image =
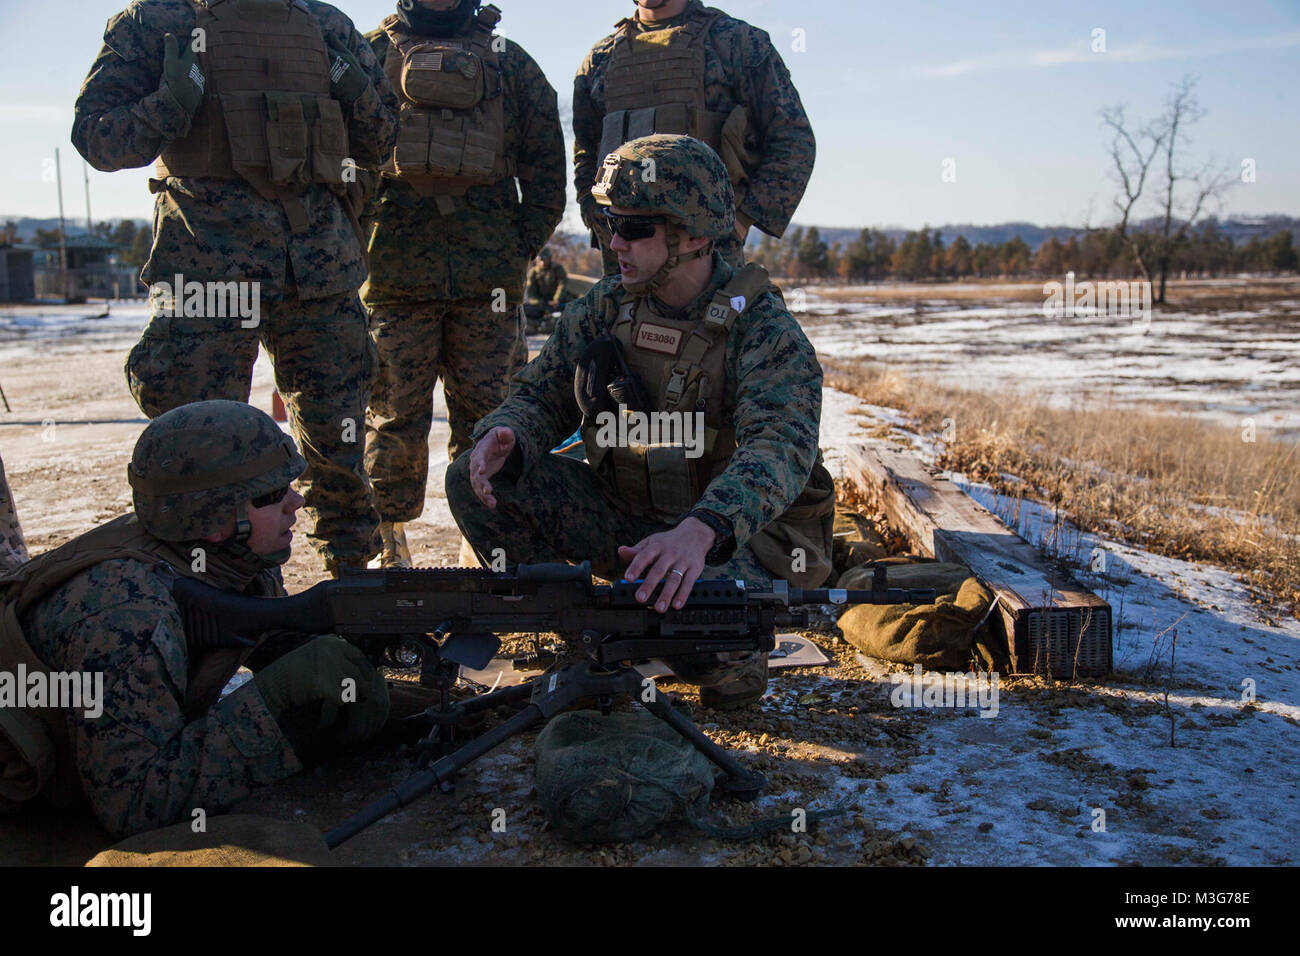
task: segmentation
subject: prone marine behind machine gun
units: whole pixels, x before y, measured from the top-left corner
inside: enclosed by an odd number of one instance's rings
[[[285,599],[236,596],[188,578],[174,578],[171,588],[184,616],[187,635],[201,642],[253,643],[252,636],[271,630],[338,634],[364,651],[376,665],[419,669],[421,684],[434,690],[435,703],[422,715],[430,729],[421,751],[423,768],[325,835],[331,849],[376,821],[425,794],[504,741],[584,698],[594,698],[606,713],[615,695],[637,695],[648,711],[666,722],[726,773],[724,792],[739,799],[755,799],[767,782],[761,773],[747,770],[658,694],[643,694],[643,677],[629,665],[651,659],[698,653],[772,650],[776,627],[807,628],[830,605],[934,602],[934,592],[885,587],[884,568],[877,568],[871,590],[799,589],[776,580],[769,589],[747,588],[742,580],[697,580],[683,608],[660,613],[636,599],[637,582],[593,583],[589,562],[574,566],[563,564],[519,565],[514,572],[455,569],[357,571]],[[500,648],[500,633],[552,632],[584,651],[584,662],[562,666],[522,684],[454,703],[450,693],[461,666],[482,670]],[[451,727],[465,718],[500,706],[524,704],[522,710],[458,749],[450,749]]]

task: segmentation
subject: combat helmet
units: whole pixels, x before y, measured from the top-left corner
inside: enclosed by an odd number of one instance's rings
[[[655,276],[628,291],[653,290],[679,263],[711,254],[711,245],[685,255],[678,252],[683,235],[718,240],[735,230],[735,194],[725,166],[716,152],[702,141],[684,135],[656,134],[629,141],[605,157],[591,196],[603,207],[619,206],[644,215],[661,215],[667,220],[668,260]]]
[[[306,463],[293,442],[266,413],[245,403],[225,400],[212,400],[183,405],[154,418],[138,438],[128,470],[135,511],[142,526],[151,534],[164,541],[193,541],[221,531],[235,514],[238,527],[248,524],[242,506],[250,500],[288,485],[305,471]]]

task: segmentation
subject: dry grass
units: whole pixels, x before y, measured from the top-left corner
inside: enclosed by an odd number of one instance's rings
[[[1270,603],[1300,618],[1300,455],[1296,445],[1268,440],[1244,441],[1242,431],[1185,416],[1152,414],[1118,406],[1050,407],[1038,396],[961,390],[914,380],[874,363],[824,360],[828,383],[873,403],[902,409],[916,418],[923,429],[948,435],[939,465],[988,483],[1006,495],[1045,502],[1084,531],[1103,532],[1162,555],[1218,564],[1240,573],[1260,603]]]

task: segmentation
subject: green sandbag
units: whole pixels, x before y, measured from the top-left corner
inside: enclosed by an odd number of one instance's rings
[[[838,624],[848,641],[867,655],[884,660],[907,664],[920,664],[927,669],[966,669],[971,661],[976,631],[988,615],[994,598],[965,565],[932,562],[901,564],[879,562],[885,565],[888,586],[898,588],[933,588],[937,595],[936,603],[923,605],[858,605],[850,608],[840,617]],[[850,569],[837,582],[837,587],[871,589],[872,565]]]
[[[667,724],[645,711],[604,715],[594,711],[573,711],[556,716],[539,735],[536,744],[535,786],[550,826],[575,842],[621,842],[645,837],[666,821],[697,816],[707,808],[714,781],[713,767],[705,757]]]
[[[115,867],[124,866],[169,867],[259,866],[270,867],[331,866],[331,859],[322,832],[307,824],[244,814],[207,817],[205,832],[194,833],[190,821],[133,836],[101,852],[85,864],[89,867]]]

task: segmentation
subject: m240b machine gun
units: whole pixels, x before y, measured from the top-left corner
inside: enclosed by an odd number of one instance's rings
[[[336,633],[361,648],[376,665],[419,667],[421,683],[435,690],[435,703],[424,716],[433,726],[423,751],[425,765],[402,783],[325,835],[331,849],[391,812],[418,799],[509,738],[571,706],[576,700],[595,697],[605,711],[615,695],[635,695],[652,714],[665,721],[726,773],[724,792],[739,799],[755,799],[767,782],[761,773],[748,771],[659,695],[643,693],[643,677],[629,665],[650,659],[719,652],[772,650],[776,627],[806,628],[822,606],[867,603],[933,603],[935,592],[886,587],[883,567],[876,570],[872,590],[789,588],[783,580],[759,590],[736,580],[697,580],[684,607],[661,614],[635,598],[638,582],[594,583],[588,562],[577,566],[562,564],[520,565],[511,573],[476,569],[384,570],[355,572],[286,598],[255,598],[231,594],[188,578],[175,578],[171,587],[184,616],[187,637],[204,641],[246,641],[267,631],[290,630],[305,634]],[[482,670],[500,648],[500,633],[552,632],[583,649],[584,662],[560,667],[524,683],[460,702],[451,701],[450,690],[461,665]],[[523,709],[489,731],[450,752],[443,732],[462,719],[499,706],[526,704]]]

